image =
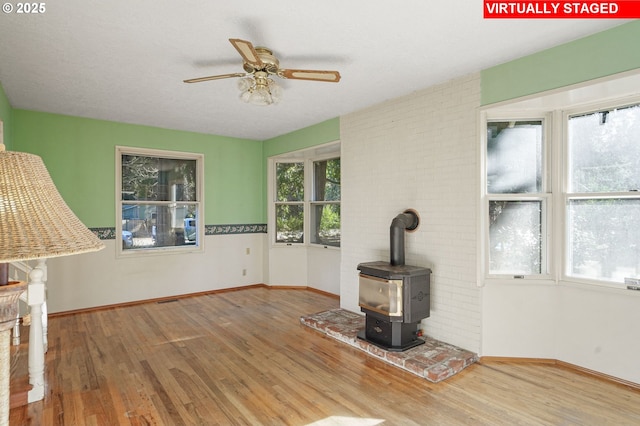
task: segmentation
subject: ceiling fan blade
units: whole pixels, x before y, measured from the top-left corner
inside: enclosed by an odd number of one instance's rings
[[[214,80],[221,79],[239,77],[243,77],[247,75],[247,73],[234,73],[230,74],[226,74],[211,76],[196,78],[184,80],[182,80],[186,83],[195,83]]]
[[[243,57],[244,61],[252,65],[257,68],[261,68],[264,64],[263,63],[251,42],[239,39],[229,39],[229,40],[240,54]]]
[[[318,81],[335,82],[339,82],[341,77],[338,71],[305,70],[285,69],[281,69],[278,74],[282,77],[289,79],[296,79]]]

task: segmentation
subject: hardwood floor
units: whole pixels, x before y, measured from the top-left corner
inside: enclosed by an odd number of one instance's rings
[[[338,307],[337,299],[309,291],[256,288],[180,299],[165,303],[151,303],[51,318],[49,325],[49,350],[46,356],[46,400],[11,410],[10,425],[347,425],[519,425],[607,425],[640,424],[640,392],[559,366],[543,364],[497,362],[473,365],[454,377],[436,384],[381,362],[356,349],[299,324],[299,316]]]

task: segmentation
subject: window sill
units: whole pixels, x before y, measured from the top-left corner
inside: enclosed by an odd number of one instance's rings
[[[339,247],[334,246],[312,243],[308,245],[310,248],[321,249],[336,250],[338,251],[342,248],[338,246]]]
[[[498,277],[485,278],[484,282],[484,286],[512,286],[510,287],[519,286],[556,286],[557,284],[554,280],[548,277],[540,278],[533,278],[525,276],[525,278],[502,277],[498,278]]]
[[[187,246],[177,247],[175,246],[163,248],[147,249],[140,249],[126,250],[118,249],[116,252],[116,259],[139,258],[151,256],[170,255],[172,256],[199,253],[204,253],[204,248],[202,244],[198,246]]]
[[[560,285],[566,287],[586,290],[605,291],[619,294],[622,292],[626,292],[631,294],[635,294],[640,298],[640,291],[627,289],[626,284],[622,283],[606,282],[599,282],[590,280],[566,277],[558,282]]]

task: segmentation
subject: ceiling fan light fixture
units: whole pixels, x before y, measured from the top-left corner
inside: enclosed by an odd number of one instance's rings
[[[238,80],[237,86],[240,91],[244,92],[248,90],[253,86],[255,82],[254,82],[253,78],[249,77],[245,77],[247,78],[242,78]]]
[[[277,84],[274,80],[270,79],[268,79],[268,86],[273,102],[273,103],[277,103],[282,99],[282,95],[283,91],[281,86]]]
[[[249,103],[256,105],[264,106],[272,103],[271,97],[269,92],[265,86],[259,86],[254,90],[249,97]]]
[[[250,102],[250,99],[252,92],[248,90],[246,91],[241,92],[240,99],[245,102],[248,103]]]
[[[238,87],[241,91],[240,98],[245,102],[262,106],[269,105],[280,102],[282,95],[282,89],[276,82],[269,78],[262,76],[257,76],[253,78],[249,77],[239,80]]]

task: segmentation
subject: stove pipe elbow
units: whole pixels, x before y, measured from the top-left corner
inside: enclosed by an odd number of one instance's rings
[[[419,219],[417,213],[413,210],[406,210],[406,211],[396,216],[392,221],[390,227],[390,264],[393,266],[400,266],[405,264],[405,230],[413,231],[419,226]]]

